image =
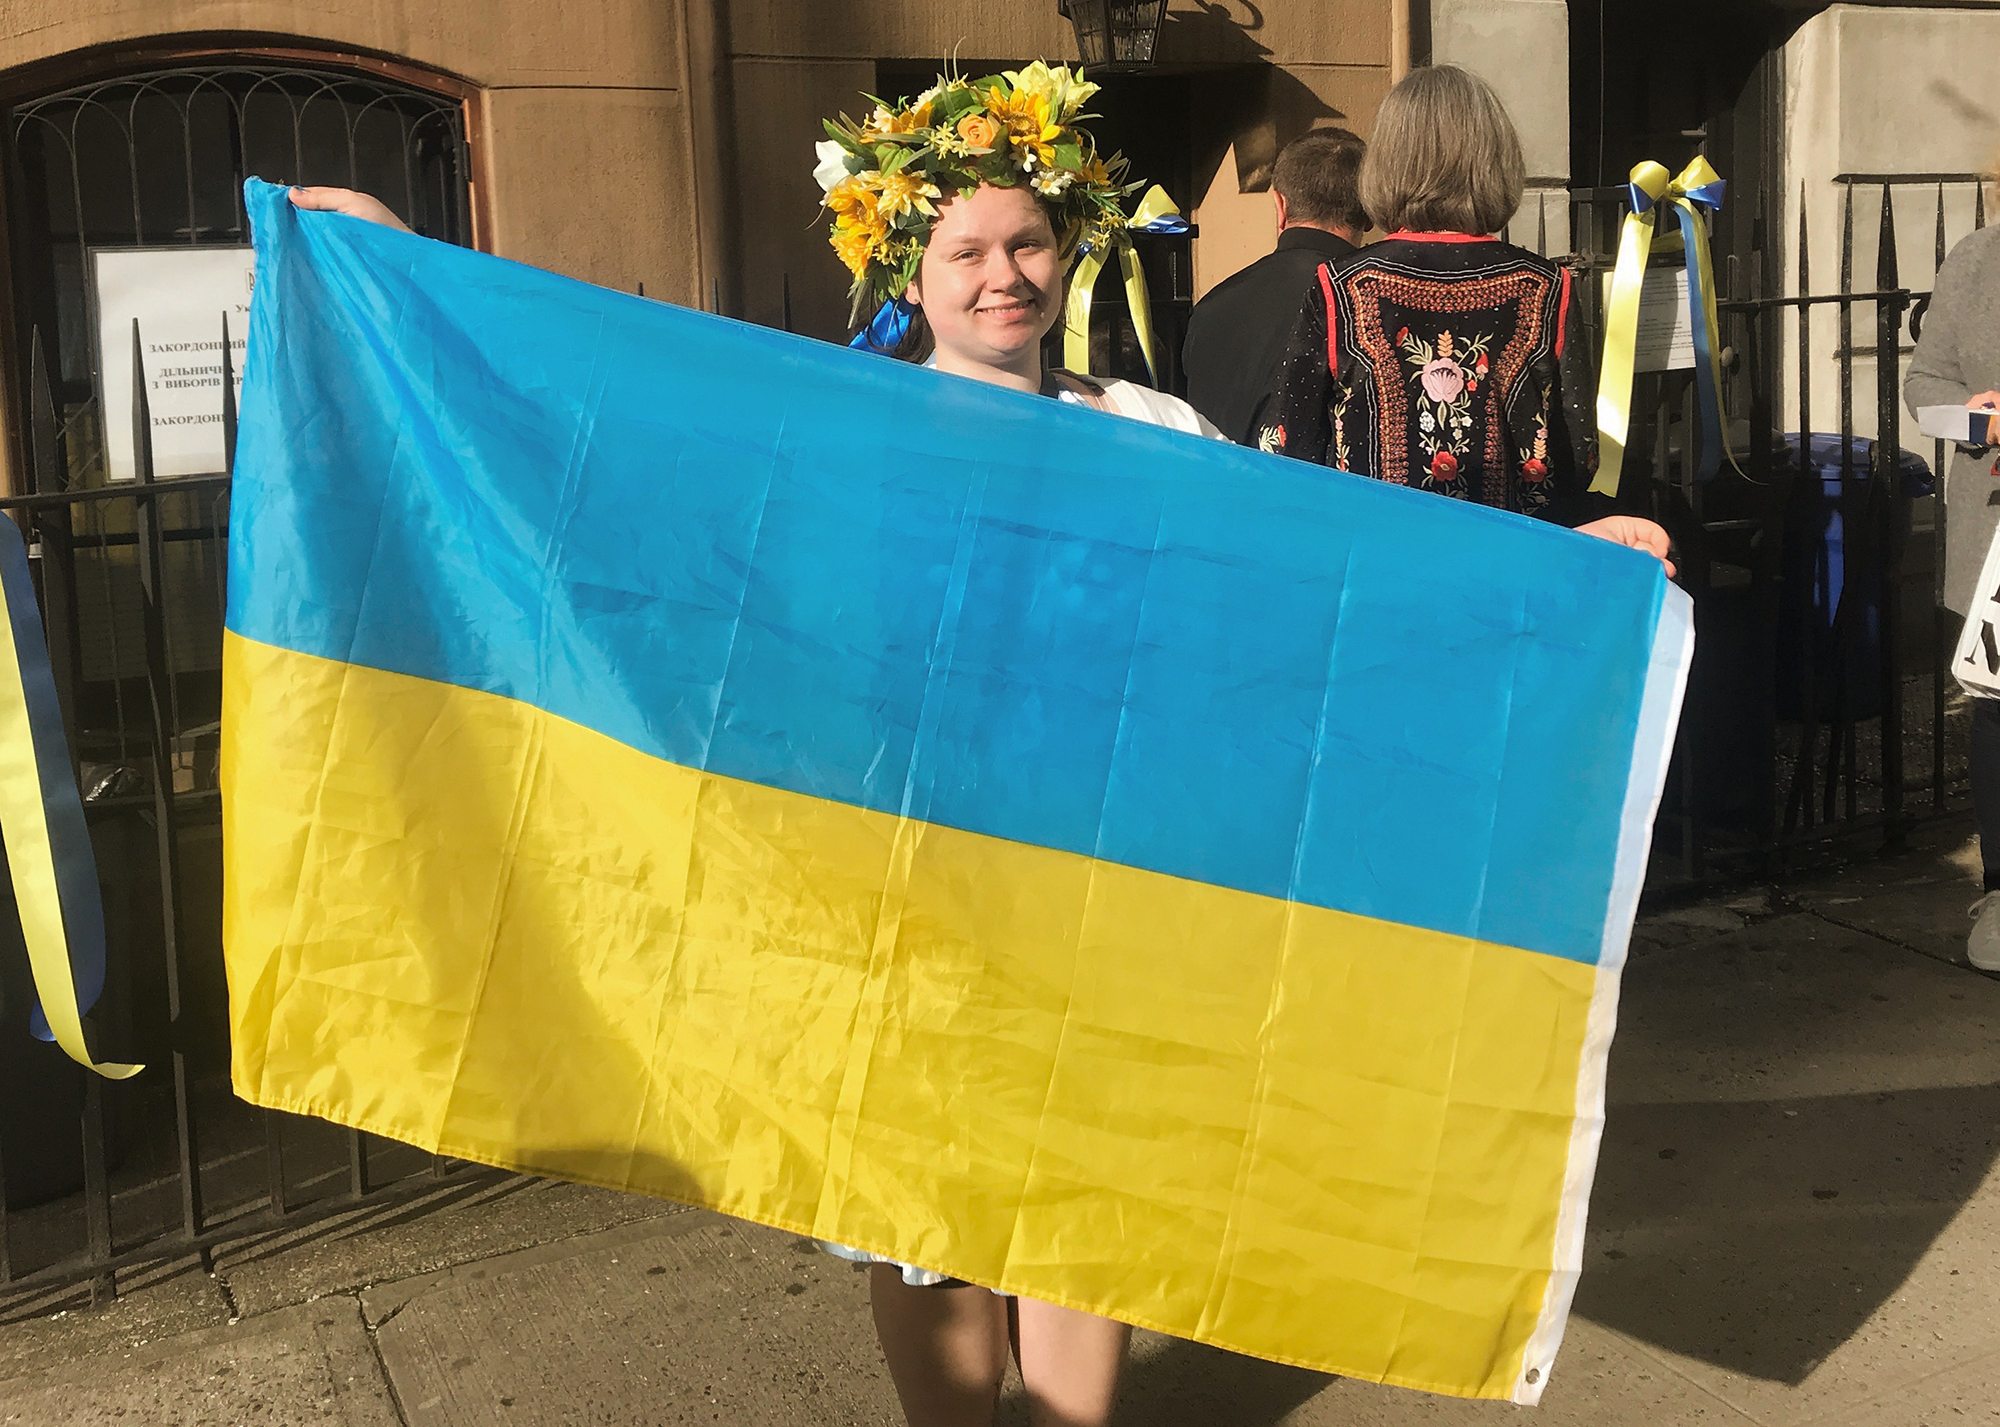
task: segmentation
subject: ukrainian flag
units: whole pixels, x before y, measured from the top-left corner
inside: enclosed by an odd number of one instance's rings
[[[238,1093],[452,1155],[682,1200],[1264,1357],[1444,1392],[1532,1400],[1547,1377],[1579,1266],[1619,977],[1690,647],[1689,605],[1651,558],[1567,531],[608,291],[337,216],[297,214],[276,187],[249,186],[259,256],[232,521],[224,726],[228,958]]]

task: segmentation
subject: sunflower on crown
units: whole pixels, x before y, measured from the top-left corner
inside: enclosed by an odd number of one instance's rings
[[[1122,202],[1138,185],[1125,183],[1123,157],[1101,158],[1090,135],[1078,126],[1084,104],[1100,89],[1077,72],[1038,61],[1024,69],[984,78],[944,77],[914,100],[876,101],[874,111],[859,124],[845,115],[825,123],[829,139],[818,143],[816,177],[833,218],[830,243],[853,276],[853,313],[899,297],[917,271],[937,202],[986,184],[1030,187],[1049,205],[1064,248],[1088,245],[1101,249],[1128,224]]]

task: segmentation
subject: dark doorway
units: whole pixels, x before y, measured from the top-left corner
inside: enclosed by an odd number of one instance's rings
[[[1606,0],[1570,0],[1572,182],[1577,188],[1617,189],[1635,165],[1651,158],[1676,173],[1697,154],[1704,154],[1729,184],[1728,200],[1716,221],[1713,238],[1725,295],[1744,298],[1774,295],[1780,280],[1783,243],[1778,236],[1783,90],[1782,46],[1812,9],[1757,0],[1687,0],[1671,7],[1619,4]],[[1606,246],[1604,234],[1578,233],[1578,245],[1588,251]]]

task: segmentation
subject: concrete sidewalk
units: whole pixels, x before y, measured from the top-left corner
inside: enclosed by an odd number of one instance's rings
[[[1537,1422],[1566,1424],[1916,1424],[2000,1420],[2000,985],[1956,964],[1975,887],[1957,827],[1907,856],[1796,886],[1648,918],[1637,935],[1613,1065],[1610,1112],[1576,1317]],[[0,1305],[0,1424],[280,1424],[886,1424],[901,1422],[869,1323],[864,1275],[797,1238],[696,1211],[555,1183],[508,1181],[442,1189],[426,1204],[365,1212],[234,1249],[207,1275],[194,1263],[166,1266],[129,1287],[113,1307],[50,1316],[33,1303]],[[1467,1424],[1507,1419],[1517,1408],[1435,1399],[1258,1362],[1140,1333],[1119,1418],[1133,1427]]]

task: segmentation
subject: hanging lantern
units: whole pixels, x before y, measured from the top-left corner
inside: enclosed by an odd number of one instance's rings
[[[1153,64],[1158,36],[1165,16],[1166,0],[1058,0],[1059,11],[1070,20],[1076,33],[1082,68],[1088,73],[1139,68]]]

